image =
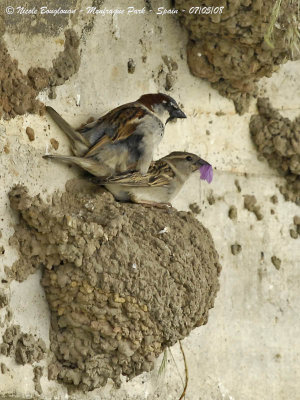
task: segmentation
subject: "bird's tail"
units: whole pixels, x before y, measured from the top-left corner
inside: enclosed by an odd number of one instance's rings
[[[73,156],[53,155],[55,154],[47,154],[42,157],[45,159],[56,159],[63,162],[70,162],[77,163],[77,161],[81,159],[81,158]]]
[[[50,116],[51,116],[54,121],[63,131],[68,137],[72,143],[76,148],[79,147],[75,144],[80,143],[82,148],[86,150],[90,147],[90,143],[78,132],[70,126],[68,122],[61,117],[52,107],[48,106],[46,106],[46,110]]]
[[[88,158],[71,156],[56,155],[50,154],[48,154],[43,156],[44,159],[53,159],[64,162],[68,163],[72,163],[78,166],[92,174],[98,177],[103,177],[109,175],[113,172],[110,170],[112,169],[107,166],[92,158]]]

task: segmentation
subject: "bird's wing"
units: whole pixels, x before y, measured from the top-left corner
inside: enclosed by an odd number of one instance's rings
[[[88,157],[92,156],[98,152],[99,148],[108,143],[114,143],[126,139],[133,133],[134,133],[142,118],[149,113],[147,110],[130,103],[130,104],[121,106],[111,111],[102,117],[95,123],[89,124],[78,130],[92,145],[86,155]]]
[[[166,162],[160,160],[152,163],[148,172],[144,175],[138,172],[127,172],[104,179],[98,178],[93,179],[93,182],[100,185],[111,184],[116,184],[124,186],[147,187],[160,187],[168,185],[175,176],[174,172]]]

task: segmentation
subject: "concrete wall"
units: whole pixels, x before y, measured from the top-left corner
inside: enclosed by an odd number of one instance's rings
[[[293,203],[284,201],[276,185],[284,181],[263,161],[259,161],[250,137],[248,127],[250,116],[256,111],[254,101],[248,114],[237,116],[232,102],[223,98],[205,82],[192,76],[187,68],[185,52],[187,35],[173,16],[158,16],[153,12],[145,15],[133,16],[95,16],[91,30],[83,29],[92,20],[84,13],[68,22],[81,36],[81,65],[79,71],[56,90],[57,98],[50,101],[47,89],[39,95],[40,100],[52,106],[75,126],[118,105],[138,98],[142,93],[164,91],[167,67],[161,57],[167,55],[178,64],[178,70],[172,73],[177,78],[170,94],[183,105],[189,119],[168,125],[156,158],[174,150],[187,150],[199,154],[216,168],[212,185],[201,183],[197,174],[190,179],[174,202],[174,206],[182,210],[189,210],[189,204],[197,203],[201,210],[197,217],[211,231],[223,268],[221,276],[221,288],[207,325],[196,330],[183,342],[189,369],[189,385],[186,398],[192,400],[243,399],[300,399],[299,354],[300,350],[299,299],[299,239],[292,239],[289,234],[294,215],[299,214],[299,208]],[[79,169],[45,161],[40,157],[51,147],[50,138],[59,140],[59,153],[69,153],[68,141],[48,117],[28,114],[8,121],[0,120],[0,181],[1,185],[0,202],[0,246],[4,246],[5,252],[1,257],[0,279],[5,280],[4,266],[10,266],[17,258],[16,251],[7,244],[17,218],[10,210],[7,193],[15,183],[24,183],[33,195],[39,193],[44,197],[58,189],[63,190],[66,180],[79,175]],[[49,347],[49,314],[43,291],[39,282],[41,274],[34,274],[22,283],[12,282],[8,287],[3,280],[1,286],[9,298],[9,306],[0,309],[1,335],[10,324],[19,324],[23,332],[42,338]],[[155,371],[138,377],[126,383],[117,391],[110,385],[85,395],[79,393],[68,396],[73,399],[177,399],[181,393],[182,385],[174,360],[170,356],[165,374],[158,376],[159,360]],[[21,70],[26,73],[30,66],[51,67],[51,61],[62,49],[63,32],[47,35],[15,32],[10,26],[4,37],[11,55],[18,59]],[[19,366],[9,357],[0,356],[0,361],[10,370],[0,376],[0,398],[68,399],[66,388],[53,381],[48,381],[45,368],[41,382],[43,392],[40,398],[34,387],[32,365]],[[293,118],[300,113],[300,62],[286,64],[271,78],[260,82],[260,92],[270,97],[272,104],[288,117]],[[245,194],[255,195],[264,217],[262,221],[257,221],[255,215],[243,208]],[[185,376],[180,350],[175,346],[172,351],[181,375]],[[105,2],[101,8],[128,7],[131,1]],[[233,221],[227,216],[231,205],[237,206],[238,219]],[[29,126],[34,129],[36,138],[30,143],[24,129]],[[134,74],[128,74],[127,63],[130,57],[136,62]],[[234,242],[242,245],[242,251],[236,255],[231,254],[231,246]],[[281,259],[281,267],[278,271],[270,260],[273,255]],[[75,7],[84,9],[92,4],[85,0]],[[278,195],[278,204],[273,204],[269,198]],[[143,8],[144,2],[136,1],[136,7]],[[240,183],[241,193],[237,191],[236,180]],[[210,205],[208,199],[213,195],[215,202]],[[47,366],[45,359],[38,365]]]

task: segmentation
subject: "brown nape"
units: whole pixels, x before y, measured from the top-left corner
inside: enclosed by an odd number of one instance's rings
[[[162,101],[170,102],[170,98],[169,96],[162,93],[159,93],[155,94],[146,94],[141,96],[138,100],[142,104],[153,112],[153,105],[155,105],[164,102]]]

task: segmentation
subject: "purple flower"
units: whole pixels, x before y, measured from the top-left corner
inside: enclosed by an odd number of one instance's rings
[[[213,178],[213,169],[211,165],[207,163],[207,164],[201,166],[199,169],[201,176],[200,174],[200,179],[205,180],[209,183],[211,183]]]

